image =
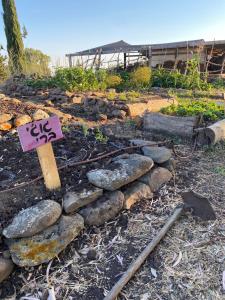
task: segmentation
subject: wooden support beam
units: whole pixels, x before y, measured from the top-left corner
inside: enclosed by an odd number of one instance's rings
[[[127,65],[127,59],[126,61],[127,57],[127,55],[128,54],[124,53],[124,71],[126,69]]]
[[[69,67],[72,67],[72,56],[70,54],[68,57]]]

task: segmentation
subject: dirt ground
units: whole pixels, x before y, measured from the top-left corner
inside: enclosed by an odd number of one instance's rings
[[[164,187],[153,199],[144,201],[136,205],[129,211],[124,211],[114,220],[102,226],[87,228],[54,260],[47,275],[47,265],[29,268],[17,268],[9,278],[0,285],[0,299],[47,299],[47,281],[51,283],[54,287],[57,299],[101,300],[146,245],[163,225],[166,219],[181,200],[180,193],[191,189],[207,197],[211,202],[216,212],[217,221],[202,222],[189,214],[182,216],[160,244],[150,256],[136,275],[123,290],[118,299],[140,300],[157,299],[163,300],[184,299],[205,299],[209,300],[225,299],[225,295],[222,285],[222,275],[225,268],[224,252],[225,248],[225,220],[224,216],[225,186],[225,164],[224,145],[219,145],[214,148],[195,151],[192,157],[186,160],[178,160],[176,174],[173,181]],[[46,193],[42,181],[7,193],[0,193],[1,205],[1,226],[4,227],[18,210],[32,205],[41,199],[51,198],[61,202],[63,193],[71,188],[78,189],[87,182],[85,175],[88,169],[109,163],[110,159],[89,165],[66,169],[60,172],[63,187],[61,192],[55,193]],[[95,134],[91,130],[88,138],[76,128],[65,133],[67,138],[54,144],[58,165],[89,158],[111,151],[128,144],[127,140],[111,139],[105,144],[95,140]],[[12,171],[16,176],[14,180],[19,183],[32,179],[41,174],[35,152],[29,152],[22,154],[18,140],[10,137],[0,143],[1,158],[0,166]],[[190,152],[189,145],[181,145],[180,150],[184,153]]]

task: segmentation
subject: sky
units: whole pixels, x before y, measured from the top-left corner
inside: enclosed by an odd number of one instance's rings
[[[197,39],[213,40],[214,39],[225,39],[225,0],[190,0],[186,1],[182,0],[73,0],[15,0],[19,19],[21,26],[25,25],[28,32],[28,36],[24,41],[25,47],[34,48],[38,49],[49,55],[53,58],[64,57],[66,53],[70,53],[122,40],[132,44],[143,44],[182,41]],[[5,47],[6,43],[2,16],[0,16],[0,43]]]

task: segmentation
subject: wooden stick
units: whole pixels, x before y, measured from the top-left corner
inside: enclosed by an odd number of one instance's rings
[[[61,184],[57,167],[55,159],[53,150],[52,145],[51,143],[48,143],[41,146],[36,149],[38,154],[38,156],[42,171],[45,182],[46,188],[50,190],[59,189],[61,186]]]
[[[128,269],[115,285],[113,287],[108,294],[104,299],[105,300],[114,300],[118,295],[123,288],[134,275],[136,272],[144,262],[149,255],[154,249],[165,235],[181,214],[183,210],[183,205],[176,208],[173,213],[168,219],[164,226],[154,238],[141,253],[136,260],[132,263]]]

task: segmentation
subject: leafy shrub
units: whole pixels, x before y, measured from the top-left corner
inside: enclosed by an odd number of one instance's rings
[[[41,76],[49,76],[51,73],[49,66],[50,61],[50,57],[39,50],[38,50],[31,48],[25,48],[24,53],[23,71],[26,75],[37,74]]]
[[[4,81],[8,76],[9,75],[8,68],[6,64],[6,57],[1,54],[0,55],[0,82]]]
[[[182,74],[177,70],[169,71],[161,67],[156,70],[153,71],[152,78],[152,86],[167,88],[180,88],[194,90],[200,90],[207,91],[211,89],[212,85],[201,79],[200,72],[199,74],[198,67],[198,63],[199,65],[198,59],[194,58],[188,62],[187,70],[187,74]]]
[[[124,101],[128,100],[127,99],[126,93],[120,93],[118,97],[120,99],[118,100]]]
[[[187,101],[183,103],[181,103],[176,106],[177,105],[172,105],[161,109],[161,112],[165,114],[181,116],[189,116],[202,115],[205,121],[212,121],[217,120],[223,118],[224,114],[224,110],[223,106],[220,106],[213,102],[205,101],[200,101],[194,100],[196,101]]]
[[[219,89],[225,89],[225,80],[221,78],[219,78],[215,80],[212,84],[214,88]]]
[[[151,69],[148,67],[139,67],[131,73],[131,80],[134,86],[136,87],[140,87],[140,88],[144,87],[149,86],[151,78]]]
[[[110,100],[114,100],[116,97],[116,93],[112,91],[110,91],[107,95],[107,99]]]
[[[140,93],[135,91],[131,91],[127,92],[127,96],[126,94],[128,100],[132,101],[135,100],[135,99],[140,97]]]
[[[110,73],[106,78],[106,83],[108,88],[115,88],[119,86],[122,81],[121,77],[120,76],[115,74],[114,75],[110,75]]]

